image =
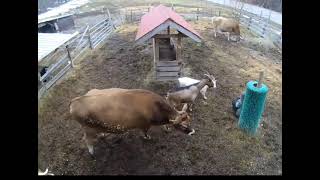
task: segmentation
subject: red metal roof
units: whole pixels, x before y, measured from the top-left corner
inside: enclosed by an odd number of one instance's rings
[[[168,20],[170,20],[181,26],[190,32],[201,38],[200,34],[193,29],[189,23],[185,21],[182,17],[171,9],[171,8],[163,6],[164,5],[160,5],[158,6],[153,8],[147,13],[143,16],[142,16],[138,31],[136,36],[136,40],[140,39],[142,37],[154,29]]]

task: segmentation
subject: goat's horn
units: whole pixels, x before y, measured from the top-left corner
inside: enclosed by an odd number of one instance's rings
[[[210,75],[206,74],[203,74],[206,76],[210,79],[212,79]]]

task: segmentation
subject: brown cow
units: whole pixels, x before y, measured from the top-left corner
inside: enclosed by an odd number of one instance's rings
[[[216,38],[218,32],[222,34],[226,34],[228,38],[228,42],[230,39],[230,35],[234,35],[237,37],[237,41],[239,41],[241,38],[240,33],[240,29],[239,22],[235,20],[230,18],[220,17],[213,17],[212,20],[213,27],[214,31],[214,35]]]
[[[184,111],[177,111],[167,103],[165,99],[159,95],[147,90],[139,89],[128,89],[112,88],[101,90],[95,89],[91,90],[85,95],[73,99],[70,104],[70,112],[73,119],[80,123],[85,132],[84,137],[86,143],[90,154],[93,154],[93,145],[96,140],[98,134],[103,133],[117,133],[115,134],[123,133],[131,129],[141,129],[144,133],[144,137],[150,139],[150,136],[146,133],[152,125],[159,125],[172,124],[175,128],[184,132],[190,135],[196,132],[190,128],[191,117]]]

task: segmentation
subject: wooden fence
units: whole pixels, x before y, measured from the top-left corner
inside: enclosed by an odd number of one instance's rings
[[[119,23],[123,23],[122,18],[116,18],[115,20],[116,24],[115,24],[109,13],[109,17],[100,21],[100,22],[91,27],[87,26],[81,29],[79,34],[61,46],[54,52],[42,60],[41,64],[45,64],[49,67],[44,75],[40,76],[39,73],[38,94],[38,99],[40,99],[45,92],[57,82],[69,69],[73,68],[75,63],[83,53],[90,49],[93,49],[99,46],[113,31]]]

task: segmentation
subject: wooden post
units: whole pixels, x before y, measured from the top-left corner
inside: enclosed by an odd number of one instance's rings
[[[198,20],[199,12],[199,8],[197,8],[197,22]]]
[[[54,22],[54,26],[55,26],[57,32],[60,32],[57,22]]]
[[[88,37],[90,48],[93,49],[93,45],[91,39],[91,34],[89,30],[88,35]]]
[[[261,86],[264,73],[262,70],[259,74],[259,78],[257,87],[260,88]]]
[[[177,40],[176,58],[176,60],[179,61],[181,60],[181,35],[180,32]]]
[[[221,13],[219,9],[218,15],[220,16]]]
[[[168,36],[170,33],[170,26],[168,26],[167,31]]]
[[[249,20],[248,25],[248,29],[250,29],[250,26],[252,21],[252,17],[250,17]]]
[[[111,16],[108,8],[107,9],[108,17],[111,21]]]
[[[132,17],[132,10],[130,12],[131,22],[131,24],[133,20]]]
[[[71,55],[69,48],[69,45],[66,45],[66,48],[69,60],[71,61],[71,67],[74,67],[73,61]]]
[[[156,57],[155,55],[156,59],[156,62],[159,61],[159,39],[155,38],[155,53]]]
[[[155,50],[156,46],[156,39],[154,38],[152,38],[153,42],[153,49],[154,63],[154,67],[156,70],[156,48]]]
[[[267,24],[265,23],[262,29],[262,35],[264,38],[266,30],[267,26]]]

